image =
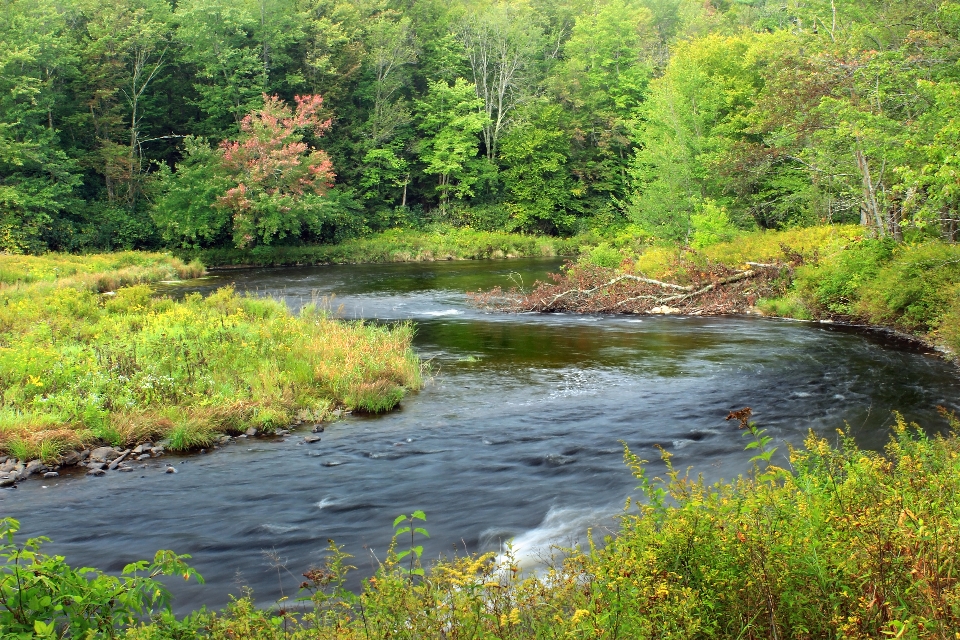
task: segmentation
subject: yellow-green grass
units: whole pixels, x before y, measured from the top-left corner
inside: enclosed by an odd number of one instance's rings
[[[448,227],[429,232],[406,230],[390,230],[365,238],[350,239],[338,244],[318,245],[262,247],[248,251],[233,249],[212,249],[193,252],[183,252],[185,256],[202,260],[204,264],[212,267],[238,265],[273,266],[343,263],[425,262],[443,260],[490,259],[516,257],[538,257],[562,255],[575,255],[585,241],[581,239],[482,231],[465,228]]]
[[[843,225],[745,233],[730,242],[721,243],[696,251],[667,247],[650,247],[634,260],[625,262],[624,266],[651,277],[682,282],[690,268],[701,268],[711,262],[733,267],[744,266],[746,262],[789,262],[795,264],[791,284],[782,297],[760,301],[759,308],[768,315],[808,319],[835,318],[901,330],[945,347],[954,353],[960,353],[960,245],[930,238],[901,243],[869,237],[860,226]]]
[[[180,301],[155,296],[146,283],[114,289],[124,283],[153,281],[198,275],[202,269],[166,255],[130,253],[79,258],[0,256],[0,270],[20,276],[0,288],[0,450],[24,459],[40,456],[50,460],[63,450],[94,442],[129,444],[148,438],[168,438],[172,449],[186,449],[210,444],[217,433],[238,432],[252,426],[268,432],[298,419],[320,420],[335,405],[365,411],[380,411],[395,407],[406,391],[421,385],[420,363],[411,350],[412,326],[388,327],[338,321],[311,307],[296,317],[279,301],[238,295],[227,287],[207,298],[192,294]]]

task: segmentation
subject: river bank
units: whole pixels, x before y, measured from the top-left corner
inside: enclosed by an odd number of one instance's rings
[[[317,303],[295,315],[280,301],[238,294],[228,285],[205,297],[196,294],[177,300],[154,295],[154,284],[202,276],[203,267],[162,254],[130,252],[95,256],[0,256],[0,365],[5,402],[0,414],[0,453],[20,460],[13,469],[4,469],[0,481],[9,484],[60,461],[70,452],[91,451],[100,444],[119,448],[118,452],[163,439],[169,451],[186,451],[209,447],[224,434],[271,433],[295,423],[320,422],[336,410],[383,411],[396,407],[406,392],[421,386],[421,364],[410,348],[413,330],[409,323],[387,326],[335,320]]]
[[[392,541],[371,575],[355,590],[345,586],[357,560],[331,540],[320,562],[304,571],[295,597],[281,597],[274,608],[260,608],[249,591],[220,611],[199,610],[181,617],[171,611],[168,590],[153,578],[162,574],[196,578],[187,565],[191,558],[161,551],[138,577],[128,566],[123,580],[92,570],[78,570],[36,548],[38,540],[21,552],[15,520],[0,521],[0,587],[7,606],[37,594],[29,606],[0,608],[0,622],[8,630],[28,633],[37,629],[142,640],[202,637],[217,640],[394,638],[399,620],[406,638],[478,636],[507,639],[571,637],[628,638],[697,637],[711,638],[812,636],[866,639],[891,635],[903,638],[949,638],[960,622],[954,551],[960,544],[960,528],[955,517],[960,493],[960,423],[951,415],[953,434],[932,439],[898,417],[891,440],[883,453],[860,450],[845,430],[835,446],[811,433],[803,446],[790,451],[788,469],[772,463],[774,448],[746,409],[727,416],[748,438],[754,455],[752,471],[732,481],[708,483],[678,472],[668,452],[661,453],[666,473],[654,478],[648,465],[624,446],[624,459],[639,484],[636,500],[628,502],[615,531],[570,548],[554,548],[543,572],[527,572],[510,546],[501,553],[466,553],[428,562],[420,545],[431,529],[432,516],[419,510],[395,518]]]
[[[227,248],[215,249],[185,250],[178,252],[184,259],[200,261],[209,268],[221,269],[266,266],[303,266],[329,264],[347,264],[492,259],[529,257],[575,256],[584,245],[594,244],[599,240],[592,235],[578,236],[568,238],[501,232],[478,231],[468,228],[445,227],[434,231],[388,230],[369,237],[349,239],[337,244],[292,246],[264,246],[249,250]]]
[[[867,237],[860,226],[847,225],[742,234],[734,240],[696,249],[651,247],[637,254],[601,245],[587,251],[548,282],[529,288],[497,289],[475,293],[476,304],[492,309],[511,312],[550,312],[709,315],[752,314],[833,323],[891,332],[949,356],[960,351],[960,246],[928,238],[905,244]]]

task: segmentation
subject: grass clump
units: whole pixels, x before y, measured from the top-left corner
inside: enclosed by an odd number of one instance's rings
[[[41,278],[0,288],[0,450],[24,459],[41,455],[50,459],[60,450],[95,441],[124,445],[148,438],[169,437],[172,450],[208,446],[216,433],[243,431],[251,425],[267,433],[291,422],[303,410],[316,420],[335,404],[366,411],[382,411],[397,405],[406,390],[420,387],[420,365],[410,348],[413,331],[409,324],[390,327],[336,321],[315,308],[294,317],[280,301],[238,295],[228,287],[206,298],[193,294],[180,301],[155,296],[144,283],[101,294],[102,283],[125,280],[129,267],[118,263],[119,272],[101,273],[79,269],[61,278]],[[147,268],[154,279],[173,273],[195,273],[194,268],[168,256]]]
[[[960,589],[956,549],[960,548],[960,424],[954,418],[952,435],[932,438],[897,417],[893,437],[883,453],[860,450],[847,432],[840,431],[835,445],[811,434],[802,448],[789,451],[789,470],[777,466],[769,438],[749,420],[749,412],[736,412],[755,452],[753,472],[732,481],[707,484],[675,469],[664,451],[665,475],[651,478],[644,462],[625,449],[625,459],[640,484],[641,496],[627,505],[616,534],[582,547],[557,551],[549,569],[532,575],[521,570],[513,552],[446,558],[427,566],[421,563],[427,515],[418,511],[394,520],[395,536],[381,564],[356,592],[344,588],[351,558],[331,541],[324,565],[303,571],[299,605],[285,601],[281,611],[259,610],[248,592],[219,613],[201,611],[177,620],[167,607],[153,607],[149,620],[108,619],[110,630],[133,640],[154,640],[190,637],[238,640],[254,639],[485,638],[506,640],[540,638],[717,638],[953,638],[960,625]],[[0,587],[13,585],[12,566],[0,566]],[[43,624],[65,625],[68,621],[52,612]],[[32,562],[47,561],[41,552]]]
[[[205,264],[214,267],[235,265],[274,266],[350,263],[425,262],[442,260],[489,259],[517,257],[540,257],[560,255],[575,255],[582,242],[575,239],[490,231],[480,231],[469,228],[443,227],[433,231],[389,230],[369,237],[350,239],[337,244],[292,246],[264,246],[249,251],[226,248],[201,250],[188,255],[192,258],[199,259]]]

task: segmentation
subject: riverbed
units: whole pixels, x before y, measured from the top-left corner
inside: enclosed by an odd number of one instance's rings
[[[32,480],[0,493],[0,515],[19,518],[24,535],[50,536],[48,551],[65,554],[69,563],[114,571],[163,547],[190,554],[206,585],[172,583],[179,612],[204,604],[217,608],[247,585],[264,604],[295,592],[301,572],[321,562],[329,538],[353,554],[358,576],[370,574],[389,545],[393,518],[420,508],[427,512],[425,556],[501,549],[510,541],[527,564],[533,567],[554,545],[581,542],[589,526],[597,537],[616,530],[616,517],[637,483],[622,462],[622,440],[644,459],[657,460],[657,444],[675,453],[674,464],[714,480],[733,477],[747,469],[749,456],[735,424],[724,420],[729,411],[749,405],[780,448],[774,459],[785,466],[786,444],[800,445],[809,430],[832,437],[847,424],[862,446],[878,448],[888,439],[893,409],[935,431],[945,426],[936,406],[960,410],[960,378],[952,365],[933,355],[887,342],[882,337],[818,324],[753,318],[630,317],[486,313],[471,306],[464,292],[497,286],[528,286],[560,267],[559,259],[525,260],[334,266],[225,272],[168,291],[175,295],[233,284],[237,289],[284,299],[294,311],[304,304],[319,303],[345,318],[385,322],[412,320],[418,328],[414,346],[431,371],[424,389],[407,397],[398,410],[379,416],[349,416],[327,427],[319,443],[304,444],[302,431],[285,438],[247,439],[201,455],[172,457],[129,473]],[[178,474],[162,473],[166,463],[175,464]]]

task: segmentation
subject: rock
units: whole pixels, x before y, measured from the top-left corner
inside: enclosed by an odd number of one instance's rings
[[[132,472],[134,468],[126,466],[122,466],[118,468],[118,471],[123,472]]]
[[[94,462],[107,462],[119,457],[120,453],[112,447],[98,447],[91,452],[90,457]]]
[[[59,473],[54,471],[50,471],[52,472],[47,472],[43,474],[43,478],[46,479],[56,478],[59,477]]]
[[[322,439],[319,436],[311,435],[304,437],[304,442],[309,443],[313,443],[318,442]]]
[[[650,314],[665,315],[674,315],[680,313],[680,309],[671,307],[665,305],[652,308],[649,311]]]
[[[80,452],[80,456],[81,460],[85,460],[89,458],[90,454],[90,450],[86,449],[81,451]]]
[[[145,449],[143,445],[142,444],[137,446],[132,450],[133,455],[134,454],[138,454],[137,455],[144,453]]]
[[[252,437],[256,435],[257,433],[257,429],[253,427],[249,427],[245,432],[246,435]]]
[[[277,430],[275,435],[279,436],[283,436],[287,435],[291,432],[290,431],[286,429],[281,429]]]
[[[24,470],[24,477],[32,475],[39,472],[43,466],[41,460],[31,460],[26,466]]]
[[[173,466],[169,466],[165,468],[165,473],[172,474],[176,474],[177,472],[176,468],[173,467]]]
[[[139,461],[143,460],[148,459],[151,457],[149,453],[143,453],[135,458]]]
[[[101,470],[106,467],[106,463],[98,462],[88,462],[86,465],[88,469],[95,470]]]
[[[99,477],[105,475],[106,473],[103,469],[99,468],[93,468],[95,469],[90,469],[87,473],[88,476],[94,476]]]
[[[198,452],[201,454],[206,454],[206,450],[204,449],[202,449]]]
[[[127,456],[131,453],[131,449],[125,449],[120,455],[120,456],[113,460],[109,465],[108,469],[112,470],[119,466]]]
[[[0,487],[14,486],[16,479],[12,477],[8,477],[6,478],[0,478]]]
[[[16,466],[16,459],[8,458],[0,467],[0,472],[8,472],[13,470]]]
[[[314,433],[322,433],[326,430],[324,426],[320,424],[316,424],[312,429],[313,434]]]
[[[237,436],[236,435],[236,439],[244,439],[248,437],[244,434],[242,434]]]
[[[81,461],[81,455],[76,451],[70,451],[62,456],[61,460],[61,464],[65,466],[70,466],[75,465]]]
[[[162,455],[164,452],[164,448],[162,445],[158,445],[151,448],[152,455],[156,457]]]
[[[0,464],[2,464],[6,462],[8,460],[9,456],[4,455],[0,455]]]

